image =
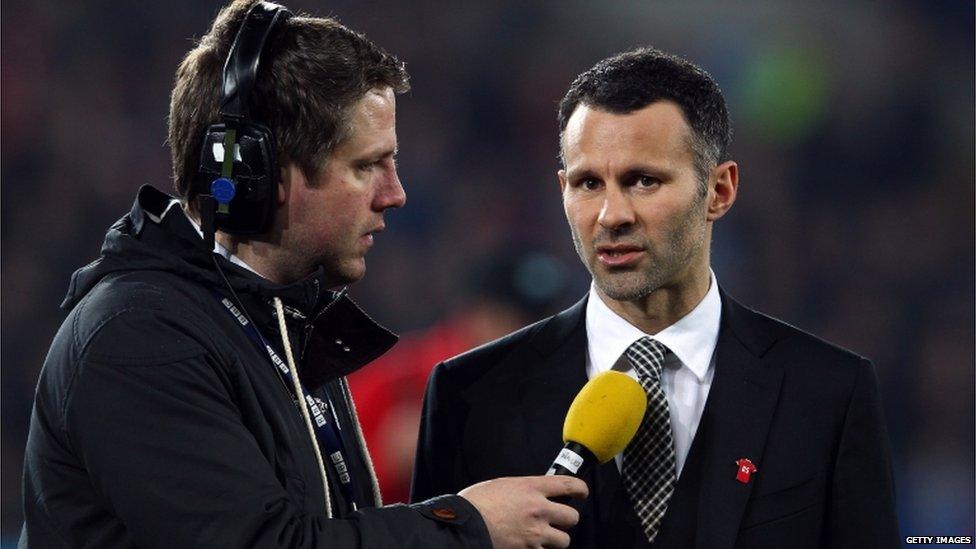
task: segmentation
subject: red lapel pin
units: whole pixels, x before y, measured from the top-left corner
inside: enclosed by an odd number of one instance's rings
[[[743,484],[747,484],[750,482],[752,474],[759,471],[749,458],[740,458],[735,462],[737,466],[736,480]]]

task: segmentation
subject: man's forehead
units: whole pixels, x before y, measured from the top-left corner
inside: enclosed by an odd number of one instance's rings
[[[391,88],[372,88],[356,103],[351,108],[348,123],[348,134],[346,139],[340,144],[340,148],[354,148],[359,149],[359,154],[366,154],[383,152],[396,150],[397,144],[395,126],[395,96]]]
[[[654,151],[679,157],[690,153],[691,130],[680,107],[672,101],[663,100],[654,102],[642,108],[626,113],[615,113],[587,104],[581,104],[573,113],[567,123],[562,144],[568,164],[573,157],[595,151],[632,149]]]
[[[668,133],[675,133],[680,139],[690,135],[691,129],[680,106],[669,100],[658,100],[641,108],[626,113],[614,112],[584,103],[575,110],[567,122],[565,137],[589,137],[583,133],[590,134],[601,131],[615,133],[621,132],[638,134],[651,133],[655,134]]]

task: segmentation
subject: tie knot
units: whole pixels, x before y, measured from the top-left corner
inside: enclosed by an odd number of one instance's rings
[[[625,354],[637,372],[639,377],[647,377],[659,383],[663,367],[665,356],[669,351],[665,345],[649,337],[645,336],[636,341],[626,350]]]

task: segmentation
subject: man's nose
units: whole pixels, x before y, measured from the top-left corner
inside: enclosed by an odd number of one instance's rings
[[[612,184],[607,184],[604,199],[598,218],[599,224],[606,229],[611,230],[615,230],[634,223],[636,219],[634,210],[631,203],[629,196],[616,185]]]
[[[374,209],[381,211],[392,208],[398,208],[403,206],[406,201],[406,195],[395,168],[385,180],[378,192],[374,201]]]

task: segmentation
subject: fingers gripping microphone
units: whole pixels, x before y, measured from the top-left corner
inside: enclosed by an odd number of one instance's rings
[[[646,392],[637,381],[625,374],[615,371],[608,371],[594,377],[581,390],[571,404],[564,423],[563,432],[564,446],[546,474],[582,477],[594,464],[607,462],[623,450],[635,435],[645,413],[647,402]]]

